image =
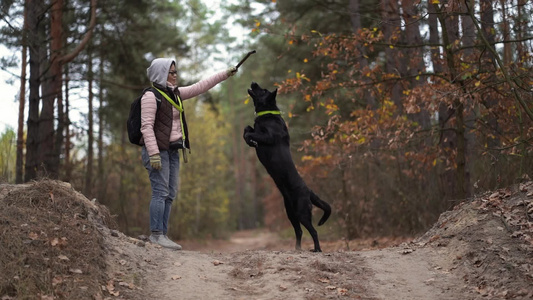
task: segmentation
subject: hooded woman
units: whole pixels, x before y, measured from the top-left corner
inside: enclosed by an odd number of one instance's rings
[[[234,67],[217,73],[192,85],[182,87],[178,87],[176,64],[174,60],[167,58],[158,58],[153,60],[147,71],[148,78],[152,84],[152,88],[145,91],[141,99],[141,132],[143,136],[142,158],[144,166],[148,171],[152,191],[152,195],[149,209],[151,234],[149,238],[151,242],[170,249],[179,250],[183,247],[167,238],[168,224],[172,202],[177,195],[178,177],[180,162],[179,149],[182,149],[185,158],[185,149],[190,149],[187,125],[182,101],[204,93],[219,83],[234,75],[238,70]]]

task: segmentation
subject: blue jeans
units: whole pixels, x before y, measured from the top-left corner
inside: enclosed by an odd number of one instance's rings
[[[168,225],[171,207],[173,201],[177,195],[179,168],[180,167],[179,150],[160,151],[161,161],[161,169],[155,170],[151,167],[148,153],[144,145],[142,148],[142,160],[145,167],[148,171],[152,191],[152,195],[149,209],[150,211],[150,230],[153,232],[161,232],[166,235],[168,230]]]

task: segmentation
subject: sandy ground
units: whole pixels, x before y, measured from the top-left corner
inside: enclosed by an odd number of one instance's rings
[[[239,232],[227,241],[198,246],[193,244],[186,251],[171,251],[156,247],[149,243],[123,243],[128,237],[107,235],[106,242],[121,251],[110,252],[113,261],[126,260],[126,264],[135,265],[129,272],[138,272],[143,290],[125,294],[124,298],[139,299],[148,299],[147,294],[156,299],[344,299],[419,300],[533,299],[533,182],[528,182],[482,195],[471,201],[463,202],[450,211],[443,213],[434,226],[418,238],[382,249],[345,251],[322,244],[323,253],[290,250],[295,241],[280,239],[275,233],[260,231]],[[310,241],[304,240],[303,247],[311,247]]]
[[[186,250],[172,251],[110,229],[111,219],[107,208],[90,201],[66,183],[50,181],[21,185],[0,185],[0,233],[0,300],[23,299],[203,299],[349,299],[412,300],[533,299],[533,182],[529,181],[478,196],[474,199],[460,203],[453,210],[443,213],[432,228],[417,238],[379,249],[374,245],[367,250],[347,251],[341,246],[322,241],[322,253],[293,250],[294,240],[280,239],[277,233],[262,231],[238,232],[226,241],[178,241]],[[311,248],[310,238],[304,236],[302,247]],[[345,249],[365,249],[351,246]]]
[[[262,250],[276,240],[281,243],[289,242],[277,239],[273,233],[251,231],[240,234],[223,245],[223,251],[212,251],[208,249],[197,251],[172,251],[147,243],[140,242],[122,235],[114,238],[110,233],[107,238],[113,264],[120,267],[111,276],[117,278],[116,282],[126,282],[134,278],[142,278],[139,283],[144,289],[125,289],[123,296],[128,299],[309,299],[395,299],[399,300],[422,299],[483,299],[466,288],[464,282],[442,267],[437,250],[430,248],[415,248],[413,244],[378,250],[358,251],[342,251],[317,253],[287,250]]]

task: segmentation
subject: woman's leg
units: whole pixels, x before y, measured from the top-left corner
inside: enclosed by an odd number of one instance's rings
[[[180,159],[179,154],[179,150],[169,150],[169,177],[168,192],[169,190],[168,196],[165,200],[165,207],[163,217],[163,232],[166,236],[168,229],[168,225],[171,208],[173,200],[176,198],[178,188],[179,180]]]
[[[165,202],[169,195],[169,175],[170,171],[169,164],[169,156],[168,151],[160,151],[161,161],[161,169],[155,170],[151,167],[149,157],[145,147],[142,147],[142,155],[143,163],[148,172],[152,190],[152,196],[150,204],[150,230],[153,232],[163,233],[165,221],[164,219],[165,209]]]

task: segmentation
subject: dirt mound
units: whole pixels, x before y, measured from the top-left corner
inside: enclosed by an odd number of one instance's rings
[[[107,209],[89,201],[81,194],[73,190],[70,184],[51,180],[45,180],[28,184],[14,185],[0,185],[0,254],[0,298],[5,299],[36,299],[77,299],[102,298],[101,285],[105,279],[102,271],[106,268],[102,234],[98,233],[97,226],[111,226],[111,218]]]
[[[227,241],[211,241],[203,245],[197,242],[180,241],[186,251],[170,251],[116,231],[107,208],[92,202],[63,182],[45,180],[24,185],[0,185],[0,299],[170,299],[395,299],[399,300],[426,299],[442,300],[469,299],[533,299],[533,182],[529,181],[521,184],[481,195],[458,205],[451,211],[445,212],[430,230],[415,240],[384,248],[386,243],[366,241],[357,247],[358,242],[323,243],[324,254],[292,250],[294,242],[267,232],[240,232]],[[304,237],[304,245],[311,242],[309,237]],[[362,251],[352,249],[372,248]],[[375,249],[379,243],[383,249]]]
[[[467,285],[480,295],[488,298],[509,299],[515,298],[526,299],[533,299],[533,182],[529,181],[514,186],[483,194],[470,201],[459,204],[451,211],[443,213],[436,224],[426,233],[413,242],[420,247],[431,247],[439,252],[443,267],[461,277]]]

